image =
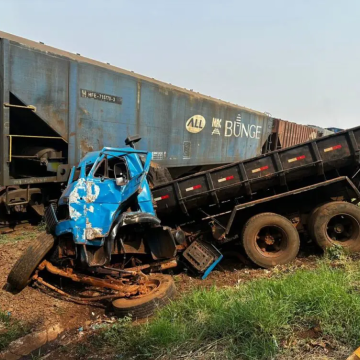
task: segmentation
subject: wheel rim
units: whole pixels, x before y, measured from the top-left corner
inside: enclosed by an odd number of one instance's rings
[[[133,299],[139,298],[150,295],[151,294],[157,290],[160,286],[161,284],[161,280],[152,278],[153,279],[147,279],[144,283],[144,284],[140,286],[139,290],[139,294],[136,295],[131,297]]]
[[[276,257],[281,255],[286,249],[288,245],[288,236],[286,232],[281,228],[272,224],[271,226],[265,226],[261,228],[258,232],[255,237],[255,241],[257,250],[263,255],[261,256],[270,257]]]
[[[358,221],[352,216],[347,214],[338,214],[330,219],[326,226],[326,232],[329,239],[333,242],[343,246],[350,242],[356,241],[359,235],[360,229],[360,225]]]

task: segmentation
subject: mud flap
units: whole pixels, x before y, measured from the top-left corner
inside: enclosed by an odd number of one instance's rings
[[[192,267],[192,268],[196,270],[202,274],[202,279],[205,279],[215,267],[221,260],[223,256],[218,249],[214,246],[210,244],[198,240],[193,242],[192,242],[190,246],[184,251],[183,256]]]
[[[176,256],[176,244],[173,236],[171,232],[170,228],[164,227],[155,227],[151,229],[147,235],[146,240],[151,252],[151,254],[154,260],[168,258],[172,258]]]

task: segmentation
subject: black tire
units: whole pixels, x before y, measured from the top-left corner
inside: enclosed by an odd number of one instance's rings
[[[249,219],[243,229],[242,238],[244,249],[248,257],[257,265],[264,268],[270,268],[279,265],[288,263],[295,259],[299,251],[300,243],[299,234],[290,221],[286,218],[280,215],[273,213],[261,213]]]
[[[156,274],[149,275],[149,279],[157,282],[157,288],[147,295],[137,297],[116,299],[112,302],[115,314],[119,317],[131,316],[134,319],[138,319],[145,318],[152,315],[155,311],[168,303],[170,299],[174,297],[176,290],[173,278],[170,275]]]
[[[360,252],[360,208],[353,204],[340,201],[333,201],[320,206],[314,210],[309,220],[308,231],[313,240],[324,250],[337,244],[343,247],[350,252]]]
[[[30,280],[32,275],[37,267],[46,255],[52,248],[54,244],[54,239],[52,235],[44,233],[37,237],[29,246],[26,250],[17,261],[12,268],[8,276],[7,281],[13,288],[19,291],[23,290],[26,287]]]
[[[325,204],[327,203],[322,203],[318,205],[309,213],[307,223],[307,225],[306,227],[309,235],[312,240],[314,240],[315,236],[314,235],[313,228],[313,223],[315,216],[316,213],[318,212],[319,208]]]

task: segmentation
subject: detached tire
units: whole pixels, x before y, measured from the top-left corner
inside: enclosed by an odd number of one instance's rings
[[[54,244],[54,237],[50,234],[42,234],[35,239],[17,261],[14,265],[8,276],[7,281],[12,287],[19,291],[23,290],[27,285],[32,275],[36,268],[40,263],[46,255],[52,248]]]
[[[139,319],[147,317],[151,315],[159,308],[167,304],[170,299],[174,297],[176,291],[174,281],[172,277],[168,275],[158,274],[151,274],[148,279],[152,281],[158,286],[148,294],[138,297],[116,299],[112,302],[115,314],[119,317],[131,316],[134,319]]]
[[[300,243],[299,234],[290,221],[286,218],[280,215],[273,213],[261,213],[249,219],[245,225],[243,230],[242,237],[244,249],[248,257],[257,265],[264,268],[270,268],[279,265],[288,263],[295,259],[299,251]]]
[[[353,204],[340,201],[333,201],[316,208],[310,216],[308,229],[310,235],[315,242],[324,250],[338,244],[350,252],[360,252],[360,208]]]

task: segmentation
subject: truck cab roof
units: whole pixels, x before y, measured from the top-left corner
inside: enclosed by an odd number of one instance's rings
[[[85,165],[93,164],[96,160],[101,154],[105,154],[111,157],[116,157],[123,156],[128,154],[132,154],[145,155],[149,153],[147,151],[137,150],[134,149],[129,147],[125,148],[119,148],[105,147],[100,151],[93,151],[86,154],[82,159],[78,165],[78,168],[82,167],[85,163]]]

